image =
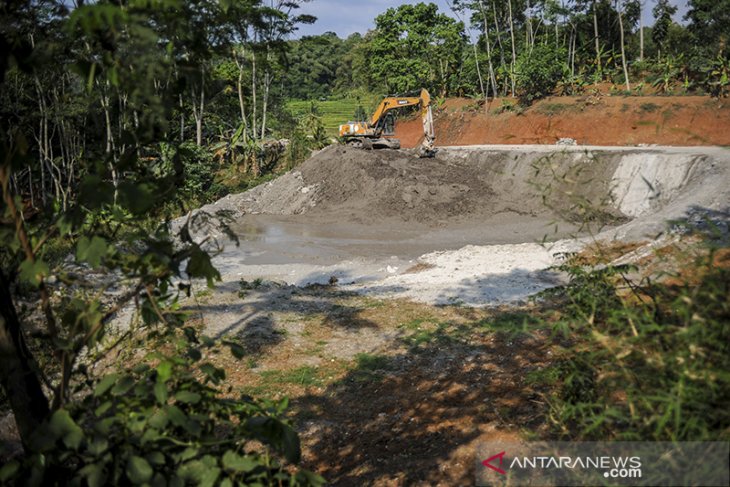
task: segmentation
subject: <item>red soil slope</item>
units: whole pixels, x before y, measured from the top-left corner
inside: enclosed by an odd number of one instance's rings
[[[480,104],[473,100],[449,99],[435,112],[437,142],[439,146],[485,144],[554,144],[562,138],[575,139],[579,145],[603,145],[607,146],[649,144],[681,146],[716,145],[730,145],[730,101],[696,96],[688,97],[630,96],[591,95],[580,97],[553,97],[542,100],[526,109],[517,108],[514,99],[499,99]],[[405,148],[417,146],[423,135],[420,118],[399,121],[395,133]]]

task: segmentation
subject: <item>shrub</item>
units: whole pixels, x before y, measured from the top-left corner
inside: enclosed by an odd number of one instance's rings
[[[324,480],[307,471],[294,471],[284,464],[299,462],[300,446],[297,434],[282,416],[288,402],[257,401],[247,396],[230,398],[230,388],[224,391],[225,371],[201,360],[202,354],[215,348],[212,340],[197,336],[192,328],[187,328],[175,338],[177,350],[172,354],[151,353],[143,363],[130,370],[108,375],[90,386],[92,391],[80,400],[54,412],[32,437],[27,455],[0,468],[0,483],[38,485],[213,485],[322,485]],[[231,351],[240,354],[240,346],[230,343]]]
[[[567,68],[564,62],[566,55],[564,49],[556,49],[552,46],[536,45],[531,52],[524,52],[517,61],[516,93],[522,105],[528,105],[537,100],[552,94],[563,77]]]
[[[548,399],[550,421],[558,437],[574,439],[684,441],[727,440],[730,426],[730,415],[724,405],[730,401],[729,351],[730,335],[730,308],[728,301],[730,270],[716,265],[715,251],[711,250],[694,265],[690,274],[669,284],[653,283],[631,284],[627,274],[633,269],[609,266],[587,269],[572,259],[558,268],[570,276],[570,283],[557,293],[562,295],[564,314],[554,325],[556,331],[574,340],[559,361],[556,369],[561,385]]]

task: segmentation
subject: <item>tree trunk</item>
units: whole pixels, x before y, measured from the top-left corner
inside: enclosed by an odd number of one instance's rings
[[[639,60],[642,61],[644,60],[644,39],[643,16],[643,6],[644,8],[643,2],[639,2],[640,8],[639,22],[640,42],[640,49]]]
[[[577,46],[577,33],[574,26],[572,26],[572,31],[571,33],[572,41],[571,66],[571,82],[574,82],[575,78],[575,62]]]
[[[270,88],[271,78],[270,73],[268,67],[265,71],[264,82],[264,95],[262,111],[262,118],[260,139],[263,140],[265,137],[265,132],[267,120],[268,101]]]
[[[257,125],[256,121],[257,113],[257,95],[256,88],[257,82],[256,59],[256,55],[254,51],[252,58],[252,121],[251,125],[254,139],[258,138],[257,137],[256,130]]]
[[[596,57],[596,62],[600,70],[602,67],[602,62],[601,58],[599,36],[598,25],[597,8],[597,4],[596,0],[593,0],[593,16],[594,34],[594,38]]]
[[[198,146],[202,146],[202,129],[204,112],[205,106],[205,101],[204,82],[201,78],[200,94],[199,98],[200,102],[199,109],[197,112],[196,123],[196,143]]]
[[[479,2],[484,24],[484,32],[487,50],[488,60],[489,78],[492,85],[492,90],[494,98],[498,98],[497,89],[496,79],[493,66],[491,50],[491,42],[489,38],[489,34],[488,21],[485,9],[482,0]]]
[[[478,58],[478,53],[476,43],[474,43],[473,46],[475,60],[476,68],[481,92],[483,97],[487,100],[488,95],[485,90],[485,89]]]
[[[35,371],[33,358],[24,341],[19,320],[13,304],[8,281],[0,270],[0,382],[9,400],[23,445],[27,449],[31,435],[49,414],[48,400],[42,390],[39,378]]]
[[[184,110],[183,97],[181,92],[179,95],[180,121],[180,143],[184,142],[185,117],[184,112]]]
[[[245,59],[245,51],[242,51],[240,60],[237,54],[234,54],[235,61],[238,69],[237,90],[241,120],[244,128],[242,134],[244,143],[246,143],[248,138],[248,129],[243,92],[243,79],[244,75],[243,62],[242,60]]]
[[[624,28],[623,23],[622,7],[619,0],[617,3],[617,8],[619,21],[620,33],[620,42],[622,63],[626,86],[627,91],[631,91],[631,85],[630,83],[625,50]]]
[[[112,126],[110,108],[111,95],[109,93],[109,84],[108,80],[105,84],[100,86],[100,98],[99,102],[104,114],[105,126],[105,141],[106,139],[105,151],[114,189],[113,201],[116,204],[118,197],[119,176],[117,172],[116,163],[117,157],[117,147],[114,140],[114,131]]]
[[[28,168],[28,180],[30,195],[31,208],[35,209],[36,208],[35,204],[34,189],[32,170],[32,167],[29,163]]]
[[[492,1],[492,9],[496,34],[497,38],[497,45],[499,46],[500,60],[500,66],[504,69],[506,69],[506,65],[504,57],[504,47],[502,43],[502,36],[500,26],[498,20],[496,6],[496,2]],[[507,89],[505,84],[504,89],[504,93],[506,97]]]
[[[516,87],[515,73],[516,65],[516,51],[514,29],[514,24],[512,10],[512,0],[508,0],[508,8],[510,27],[511,40],[512,56],[511,77],[511,81],[512,95],[514,98]]]
[[[526,16],[525,43],[525,50],[530,51],[534,45],[534,35],[532,23],[532,19],[530,13],[531,6],[529,0],[527,0],[526,12]]]

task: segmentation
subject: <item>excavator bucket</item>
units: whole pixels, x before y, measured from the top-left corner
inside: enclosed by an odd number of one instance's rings
[[[418,149],[418,154],[419,158],[432,158],[436,156],[437,150],[434,148],[429,148],[423,145],[421,145]]]

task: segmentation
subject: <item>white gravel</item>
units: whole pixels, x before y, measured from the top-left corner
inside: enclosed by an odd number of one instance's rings
[[[346,289],[378,296],[409,299],[414,301],[440,305],[449,304],[459,304],[472,307],[489,306],[520,302],[541,291],[562,283],[562,276],[547,269],[559,262],[561,253],[579,248],[580,242],[565,240],[547,246],[531,243],[508,245],[479,246],[469,245],[457,250],[432,252],[418,259],[418,263],[424,264],[422,272],[396,274],[375,282],[347,286]]]

